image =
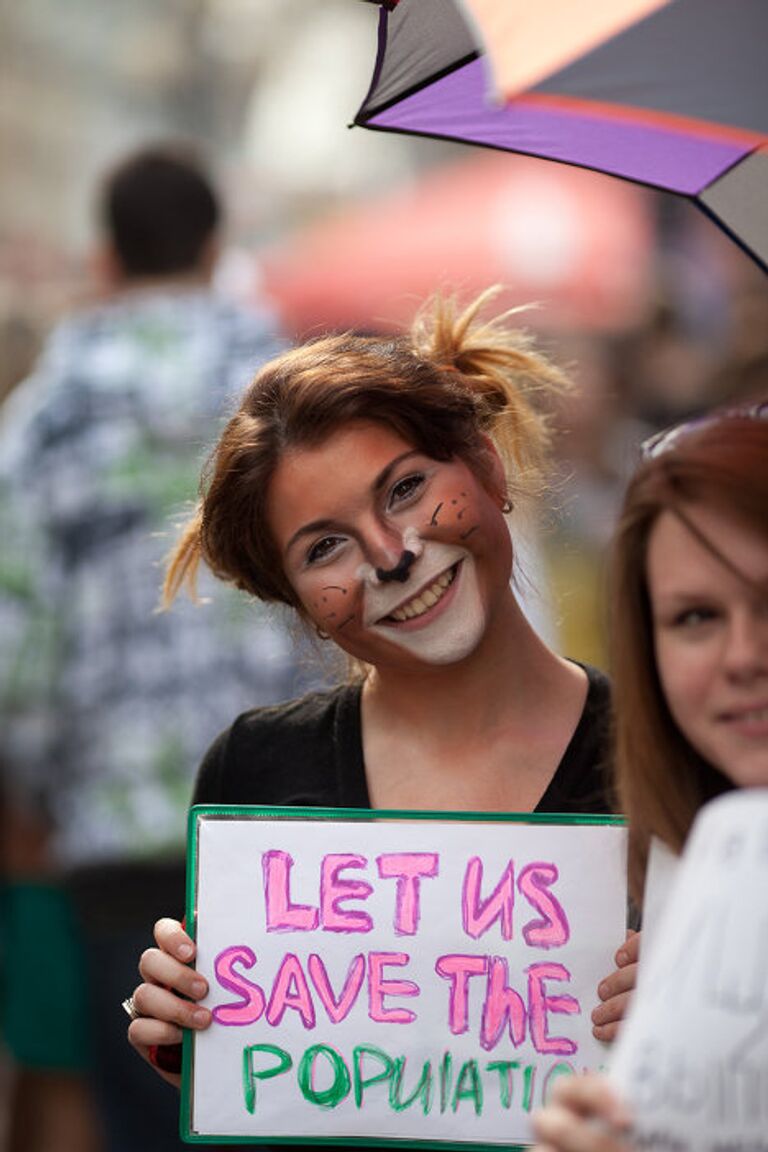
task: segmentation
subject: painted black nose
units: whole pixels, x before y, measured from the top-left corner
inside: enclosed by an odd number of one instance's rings
[[[416,558],[415,553],[409,550],[404,550],[396,566],[387,570],[376,567],[376,575],[379,581],[383,583],[394,581],[404,583],[408,578],[411,566]]]

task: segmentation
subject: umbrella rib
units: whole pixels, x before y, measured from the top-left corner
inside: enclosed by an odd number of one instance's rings
[[[445,142],[449,142],[506,154],[532,157],[544,163],[562,165],[566,167],[593,172],[607,178],[663,192],[670,192],[669,188],[663,183],[646,178],[610,171],[598,164],[589,164],[579,161],[544,155],[532,150],[528,151],[521,147],[512,147],[508,145],[479,142],[469,137],[433,132],[421,129],[371,123],[360,120],[352,123],[349,127],[361,126],[371,131],[411,136]],[[700,192],[675,192],[677,196],[694,201]]]
[[[446,66],[407,88],[402,89],[390,99],[369,109],[363,114],[359,111],[355,117],[353,123],[362,126],[368,126],[368,120],[372,117],[380,114],[392,107],[397,105],[415,94],[447,76],[463,68],[479,58],[484,54],[476,50],[467,54],[451,64]]]
[[[692,201],[716,227],[724,232],[735,243],[737,247],[756,263],[764,272],[768,273],[768,263],[736,232],[713,210],[703,201],[695,196]]]
[[[758,142],[755,146],[734,159],[730,164],[725,167],[696,193],[695,196],[700,196],[709,189],[721,181],[732,171],[739,166],[744,163],[752,156],[766,148],[766,142],[765,138],[762,142]]]

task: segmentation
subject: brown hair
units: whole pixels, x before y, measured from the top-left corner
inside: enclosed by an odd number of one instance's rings
[[[417,316],[410,334],[390,338],[349,334],[322,337],[285,353],[262,367],[226,427],[203,473],[199,506],[169,560],[163,602],[168,605],[184,582],[194,591],[195,576],[201,558],[218,577],[259,598],[300,606],[287,579],[268,525],[266,507],[270,481],[283,454],[290,448],[316,445],[345,423],[355,420],[375,421],[390,427],[434,459],[464,458],[485,485],[491,486],[492,462],[483,437],[492,436],[502,456],[517,498],[533,493],[543,480],[548,433],[545,416],[531,398],[535,392],[550,392],[564,384],[562,373],[532,348],[528,336],[508,326],[509,312],[484,323],[477,314],[496,292],[491,288],[461,313],[454,299],[435,299]]]
[[[123,272],[128,278],[161,277],[198,271],[208,244],[220,224],[221,211],[216,192],[202,164],[192,151],[179,144],[168,143],[149,146],[131,154],[106,176],[101,190],[100,213]]]
[[[629,866],[632,895],[641,900],[651,836],[657,836],[676,852],[681,849],[700,805],[731,787],[726,777],[693,749],[675,723],[666,704],[656,667],[651,611],[646,576],[646,561],[649,536],[658,517],[668,509],[695,528],[690,512],[699,504],[719,509],[768,539],[768,420],[728,417],[718,422],[705,423],[679,438],[669,449],[642,464],[629,485],[615,539],[612,559],[611,636],[616,722],[616,775],[619,805],[628,817],[630,833]],[[718,551],[717,542],[697,533],[699,540],[730,568],[730,561]]]

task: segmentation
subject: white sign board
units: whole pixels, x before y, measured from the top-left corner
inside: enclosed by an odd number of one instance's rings
[[[611,1063],[611,1074],[634,1113],[636,1145],[645,1150],[685,1152],[768,1152],[768,791],[748,789],[723,796],[705,807],[696,821],[652,943],[641,959],[638,990]]]
[[[276,810],[244,809],[194,809],[190,841],[195,895],[189,918],[198,939],[198,967],[210,984],[211,1028],[186,1040],[183,1108],[187,1139],[241,1138],[245,1142],[288,1140],[339,1142],[424,1141],[507,1146],[530,1139],[529,1116],[560,1075],[604,1063],[604,1048],[591,1035],[590,1015],[599,981],[614,967],[612,956],[624,938],[626,914],[625,831],[615,819],[419,817],[408,814],[334,812],[319,820],[317,811]]]

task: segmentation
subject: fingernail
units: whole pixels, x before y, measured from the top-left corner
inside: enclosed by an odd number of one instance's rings
[[[597,991],[600,998],[605,999],[609,996],[609,988],[605,983],[601,983],[598,987]]]
[[[193,1021],[196,1026],[203,1026],[208,1023],[209,1015],[206,1009],[199,1009],[194,1011],[192,1017]]]
[[[191,988],[193,995],[198,996],[204,995],[207,989],[207,986],[205,981],[201,979],[197,979],[193,981]]]
[[[623,949],[617,953],[617,962],[620,966],[626,964],[629,959],[628,955]]]
[[[193,947],[190,943],[183,943],[178,946],[177,953],[182,960],[187,960],[192,955]]]

